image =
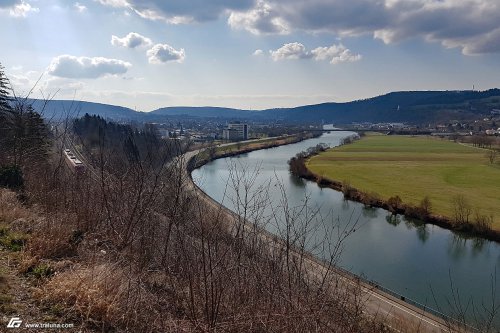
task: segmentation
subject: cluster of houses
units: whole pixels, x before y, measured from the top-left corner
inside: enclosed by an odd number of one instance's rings
[[[150,123],[155,126],[161,138],[166,139],[183,139],[188,138],[194,141],[201,141],[199,142],[221,139],[228,141],[236,141],[247,140],[249,137],[249,126],[247,123],[239,122],[229,122],[224,125],[212,124],[209,126],[202,126],[201,124],[192,122],[188,128],[184,128],[183,123],[178,123],[177,125],[161,123]],[[223,127],[221,133],[221,127]]]
[[[493,129],[489,129],[485,130],[485,134],[488,135],[500,135],[500,128],[496,129],[497,130]]]

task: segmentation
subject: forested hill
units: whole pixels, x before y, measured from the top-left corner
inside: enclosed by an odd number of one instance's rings
[[[310,119],[323,120],[327,122],[341,123],[360,122],[406,122],[421,123],[431,121],[438,121],[450,119],[467,119],[482,114],[489,114],[493,108],[500,108],[500,89],[492,89],[485,91],[429,91],[395,92],[367,99],[343,103],[327,103],[284,109],[277,109],[267,110],[263,112],[274,117],[286,119],[293,119],[293,121],[306,121]]]
[[[151,114],[158,115],[171,115],[169,116],[178,115],[182,115],[204,117],[233,118],[251,118],[256,116],[257,111],[252,111],[236,109],[232,108],[212,107],[165,107],[152,111]]]
[[[105,118],[120,120],[160,121],[168,117],[208,117],[228,119],[243,119],[292,122],[318,122],[322,121],[343,124],[354,122],[399,122],[422,123],[438,121],[471,119],[481,115],[489,115],[492,109],[500,109],[500,89],[492,89],[485,91],[423,91],[395,92],[371,98],[343,103],[326,103],[288,108],[253,111],[215,107],[170,107],[158,109],[151,112],[137,112],[127,108],[97,103],[66,101],[51,101],[45,108],[44,114],[46,118],[60,117],[82,115],[86,113],[99,115]],[[42,102],[36,100],[35,109],[41,108]]]

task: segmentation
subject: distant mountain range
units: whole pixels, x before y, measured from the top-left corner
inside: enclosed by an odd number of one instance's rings
[[[128,108],[104,104],[79,101],[72,101],[54,100],[45,104],[39,100],[33,100],[33,104],[36,110],[43,111],[44,117],[51,118],[79,117],[86,113],[99,115],[103,117],[121,121],[130,120],[158,122],[170,118],[197,117],[233,120],[273,121],[310,123],[323,121],[327,123],[344,124],[355,122],[397,122],[422,123],[438,121],[471,119],[480,115],[488,115],[492,109],[500,109],[500,89],[492,89],[485,91],[419,91],[395,92],[367,99],[341,103],[326,103],[288,108],[270,109],[255,111],[215,107],[170,107],[162,108],[149,112],[137,112]]]

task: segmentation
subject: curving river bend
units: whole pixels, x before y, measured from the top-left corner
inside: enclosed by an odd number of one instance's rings
[[[209,195],[232,210],[238,212],[236,205],[230,198],[234,196],[236,185],[230,180],[235,169],[259,170],[252,189],[264,184],[270,184],[270,203],[277,208],[283,198],[276,181],[281,182],[290,207],[301,206],[306,197],[310,206],[319,210],[325,223],[311,226],[309,231],[311,238],[309,245],[312,252],[321,257],[328,256],[322,249],[313,248],[317,239],[331,238],[332,243],[337,240],[336,233],[330,230],[338,223],[342,226],[356,223],[354,232],[345,240],[339,265],[355,274],[377,282],[381,285],[420,303],[448,314],[453,314],[453,307],[449,305],[458,294],[464,307],[470,300],[480,309],[483,303],[490,306],[493,299],[500,304],[500,245],[489,241],[464,238],[440,227],[409,221],[402,217],[390,218],[390,213],[382,209],[366,208],[362,204],[344,200],[342,193],[326,188],[322,189],[315,183],[296,178],[289,174],[287,162],[295,154],[319,143],[325,143],[332,147],[338,145],[341,139],[354,133],[348,132],[329,132],[319,137],[294,144],[256,151],[235,157],[216,160],[192,172],[195,183]],[[283,228],[279,221],[265,226],[269,231],[274,232]],[[494,282],[498,285],[493,295],[491,286]],[[500,327],[500,321],[495,326]]]

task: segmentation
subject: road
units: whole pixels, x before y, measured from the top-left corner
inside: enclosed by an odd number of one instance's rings
[[[410,304],[399,298],[393,296],[380,290],[376,287],[364,282],[360,282],[357,277],[341,269],[335,269],[334,273],[338,275],[339,279],[350,285],[360,285],[365,301],[365,314],[382,318],[384,322],[391,323],[403,322],[408,327],[415,328],[415,331],[422,332],[438,333],[443,332],[465,332],[465,330],[454,329],[452,324],[447,322],[443,319]],[[186,168],[185,173],[187,188],[192,191],[209,205],[224,212],[229,217],[229,221],[233,220],[236,214],[223,206],[209,196],[194,183],[190,173]],[[311,256],[306,256],[307,265],[319,275],[327,269],[324,263]],[[276,240],[276,236],[271,234],[267,230],[259,229],[259,236],[269,243],[275,243],[275,246],[280,246]],[[185,165],[202,150],[189,151],[184,155]],[[247,223],[249,228],[253,228],[248,221]]]

